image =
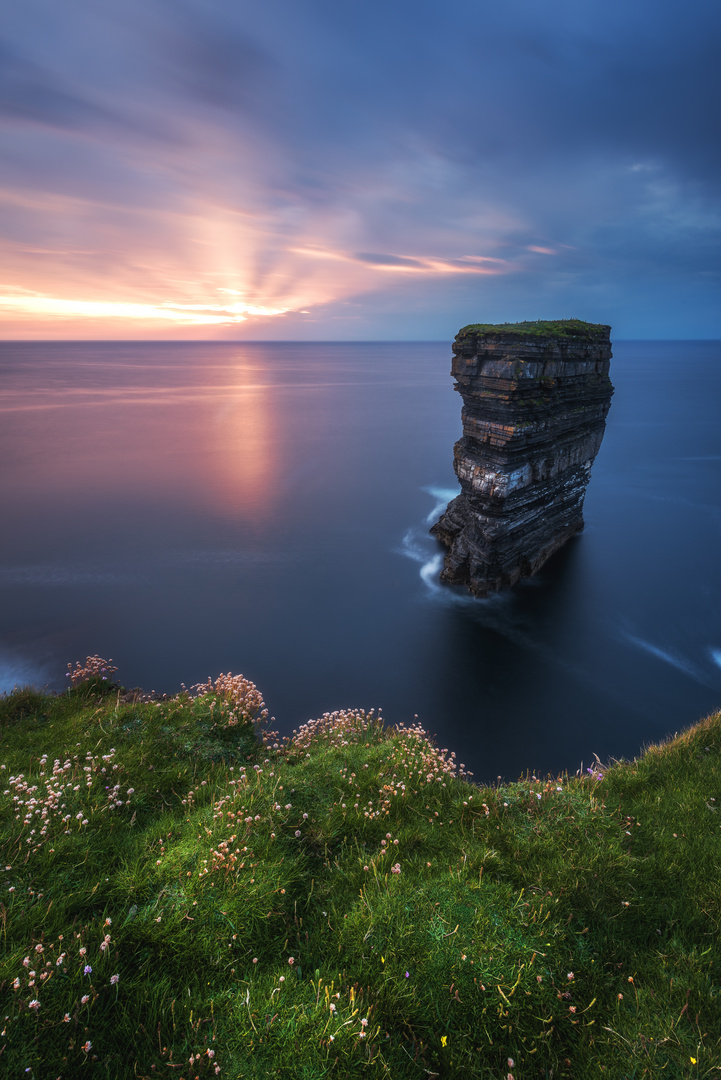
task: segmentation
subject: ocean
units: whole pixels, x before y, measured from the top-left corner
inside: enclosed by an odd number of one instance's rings
[[[458,487],[452,468],[453,444],[460,435],[461,398],[452,390],[449,343],[1,343],[0,355],[0,692],[28,683],[62,690],[67,662],[97,653],[116,662],[122,684],[169,693],[223,672],[243,673],[259,686],[282,734],[325,712],[346,707],[378,708],[389,723],[420,723],[482,780],[576,769],[595,760],[630,756],[721,706],[721,342],[615,342],[611,375],[616,391],[585,501],[586,528],[529,583],[485,601],[437,583],[442,552],[427,530]]]

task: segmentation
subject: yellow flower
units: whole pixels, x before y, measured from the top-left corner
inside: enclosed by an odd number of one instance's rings
[[[692,1064],[696,1064],[697,1063],[697,1059],[693,1057],[690,1057],[690,1060]]]
[[[447,1044],[447,1035],[446,1037],[445,1035],[441,1037],[441,1044],[444,1048]]]

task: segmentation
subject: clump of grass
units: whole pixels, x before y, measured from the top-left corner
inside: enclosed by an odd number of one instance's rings
[[[88,693],[94,673],[57,697],[19,690],[0,701],[4,756],[0,766],[0,910],[3,932],[0,966],[0,1056],[6,1076],[75,1077],[81,1069],[112,1078],[157,1076],[171,1068],[177,1077],[514,1077],[711,1077],[721,1074],[720,821],[721,714],[635,760],[593,769],[585,776],[522,779],[506,787],[478,787],[453,755],[436,747],[419,726],[388,728],[375,713],[349,709],[324,715],[282,740],[265,728],[268,713],[254,684],[228,674],[166,700],[136,693]]]
[[[593,324],[576,319],[565,319],[563,320],[547,320],[525,321],[514,323],[488,324],[484,323],[470,324],[462,328],[456,336],[455,341],[461,344],[470,339],[481,336],[504,337],[558,338],[573,340],[609,340],[610,326],[603,324]]]

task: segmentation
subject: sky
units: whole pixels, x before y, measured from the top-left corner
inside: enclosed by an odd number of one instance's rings
[[[27,0],[7,7],[0,30],[0,338],[22,339],[446,340],[466,323],[573,317],[612,324],[614,338],[721,338],[721,63],[721,5],[702,0],[264,0]]]

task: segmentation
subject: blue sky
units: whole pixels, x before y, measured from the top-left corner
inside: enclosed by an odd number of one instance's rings
[[[293,0],[24,0],[5,14],[0,42],[0,233],[4,254],[0,283],[0,335],[8,337],[336,339],[448,339],[465,322],[570,317],[612,323],[614,337],[721,337],[720,313],[720,6],[706,2],[509,0],[505,3]]]

